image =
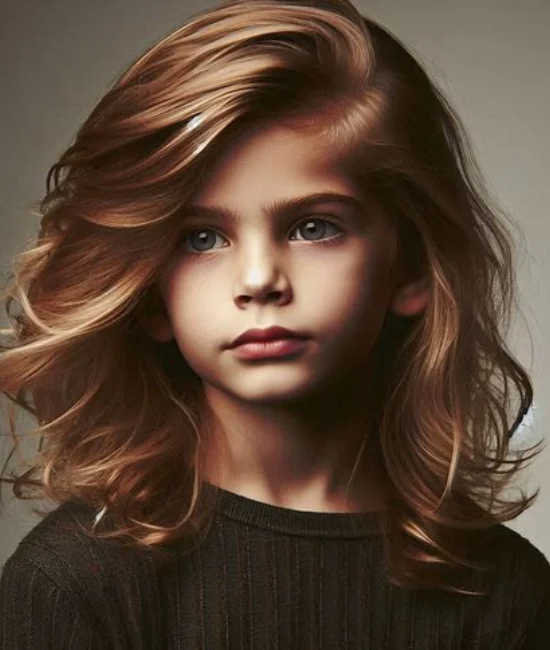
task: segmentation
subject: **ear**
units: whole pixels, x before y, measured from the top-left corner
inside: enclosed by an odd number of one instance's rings
[[[426,308],[430,296],[430,292],[427,278],[421,278],[419,280],[395,286],[396,287],[390,303],[390,308],[396,315],[403,316],[413,316],[418,314]]]
[[[137,312],[137,320],[150,337],[156,341],[164,343],[170,341],[174,337],[170,320],[160,293],[155,284],[149,291],[147,295],[139,306]]]

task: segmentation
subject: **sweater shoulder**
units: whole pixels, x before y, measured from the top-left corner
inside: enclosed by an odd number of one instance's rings
[[[504,525],[498,525],[496,529],[493,541],[486,549],[485,554],[491,562],[507,570],[507,574],[515,580],[526,576],[531,582],[536,575],[536,581],[544,584],[550,582],[550,563],[545,554],[526,537],[514,530]]]
[[[45,516],[20,542],[14,553],[6,560],[0,585],[0,599],[8,606],[18,594],[40,604],[40,610],[46,618],[54,615],[48,609],[50,600],[58,617],[59,603],[71,602],[71,612],[78,614],[82,623],[78,630],[88,629],[110,643],[107,647],[144,649],[154,647],[154,638],[161,638],[164,633],[161,621],[159,573],[149,554],[137,548],[116,544],[111,540],[99,539],[88,533],[96,513],[89,507],[67,501]]]
[[[497,585],[496,600],[511,626],[510,638],[517,634],[517,647],[528,649],[546,648],[550,646],[550,563],[544,553],[523,535],[505,526],[499,526],[499,536],[492,551],[491,562],[499,568],[501,577]]]
[[[115,540],[97,539],[90,531],[96,513],[88,505],[67,501],[48,514],[24,536],[13,553],[6,562],[4,569],[18,567],[19,572],[30,576],[34,573],[39,573],[47,576],[61,588],[70,592],[83,594],[83,590],[95,590],[97,594],[104,593],[112,589],[119,589],[131,575],[143,574],[145,578],[152,579],[151,554],[141,549],[122,545]]]
[[[543,630],[544,638],[550,641],[550,629],[547,611],[550,592],[550,563],[544,553],[528,539],[514,530],[502,524],[497,526],[492,542],[484,549],[481,559],[491,570],[489,608],[493,613],[493,620],[503,620],[503,625],[512,625],[509,638],[523,638],[534,630]]]

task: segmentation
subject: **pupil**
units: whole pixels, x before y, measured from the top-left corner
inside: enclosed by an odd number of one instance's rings
[[[208,243],[208,239],[211,234],[209,231],[200,231],[194,235],[198,241],[199,244],[206,244]]]
[[[310,234],[313,234],[316,229],[316,224],[319,223],[314,220],[307,222],[305,228]]]

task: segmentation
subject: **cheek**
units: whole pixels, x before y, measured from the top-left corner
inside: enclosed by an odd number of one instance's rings
[[[179,269],[172,274],[165,282],[163,289],[163,296],[174,334],[182,352],[186,357],[190,356],[209,341],[216,340],[216,331],[219,339],[220,306],[221,302],[216,285],[206,281],[203,274],[195,274],[191,271]]]
[[[342,275],[340,285],[335,287],[330,303],[325,295],[324,304],[331,307],[324,310],[326,341],[341,365],[350,367],[367,362],[380,336],[391,298],[387,276],[385,268],[371,259],[364,264],[348,269],[347,276]]]
[[[308,265],[308,272],[303,274],[304,281],[301,285],[304,300],[317,310],[321,310],[326,318],[332,323],[341,321],[343,329],[353,327],[357,320],[362,323],[376,319],[376,315],[382,311],[382,317],[389,302],[389,271],[387,257],[369,242],[363,242],[354,250],[349,250],[340,255],[335,255],[329,260],[324,259],[321,263]]]

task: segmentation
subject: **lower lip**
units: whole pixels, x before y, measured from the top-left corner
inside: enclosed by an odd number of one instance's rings
[[[281,357],[296,353],[302,350],[306,343],[305,339],[290,338],[261,342],[251,342],[234,347],[235,354],[240,358],[245,359],[272,358]]]

